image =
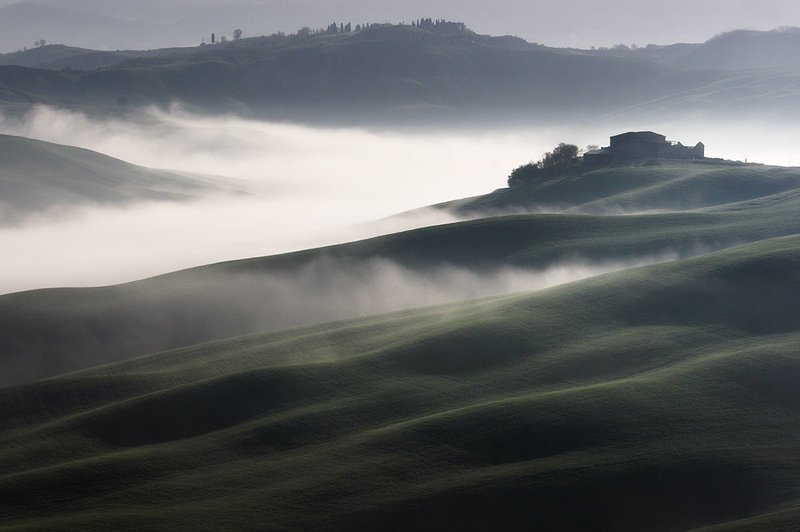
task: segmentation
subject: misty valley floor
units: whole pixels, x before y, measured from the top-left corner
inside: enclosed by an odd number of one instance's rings
[[[0,44],[37,38],[36,47],[0,55],[0,411],[0,530],[296,530],[797,531],[800,519],[800,168],[747,163],[747,158],[782,163],[796,154],[800,28],[725,32],[704,43],[581,49],[548,47],[511,36],[480,35],[459,22],[421,19],[412,24],[332,24],[326,29],[222,39],[223,20],[244,24],[290,8],[239,0],[199,7],[197,0],[130,2],[0,0]],[[704,158],[652,133],[634,134],[638,146],[580,157],[577,146],[561,144],[541,164],[518,167],[502,189],[508,170],[554,140],[589,144],[628,127],[662,128],[687,142],[707,142],[711,154],[745,161]],[[62,31],[105,43],[135,42],[149,50],[97,50],[45,43]],[[166,28],[197,38],[209,18],[218,26],[209,44],[158,50]],[[705,28],[704,9],[661,7]],[[620,14],[586,10],[592,20]],[[526,31],[551,21],[540,15]]]

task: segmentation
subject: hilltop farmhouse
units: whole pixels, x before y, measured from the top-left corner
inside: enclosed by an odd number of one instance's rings
[[[679,142],[668,141],[664,135],[648,131],[642,132],[629,132],[610,137],[610,146],[584,153],[584,163],[600,165],[609,163],[622,162],[651,158],[686,159],[703,159],[705,147],[703,143],[699,142],[693,147],[685,146]]]

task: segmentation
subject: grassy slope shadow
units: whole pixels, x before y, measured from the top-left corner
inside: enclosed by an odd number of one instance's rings
[[[765,241],[698,258],[607,275],[542,292],[215,342],[0,390],[0,523],[6,526],[104,528],[113,522],[117,528],[416,529],[678,530],[695,527],[786,526],[800,503],[800,388],[800,236]]]

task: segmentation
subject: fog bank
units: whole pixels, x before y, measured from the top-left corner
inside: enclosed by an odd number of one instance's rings
[[[0,116],[0,132],[87,148],[143,166],[216,175],[238,180],[251,190],[249,197],[212,196],[190,203],[138,204],[122,208],[88,207],[61,219],[40,219],[23,227],[0,229],[0,245],[16,251],[0,267],[0,292],[66,285],[96,285],[120,282],[211,262],[292,251],[456,220],[446,213],[430,211],[380,223],[371,223],[401,212],[462,196],[481,194],[505,185],[507,169],[529,158],[530,146],[550,145],[549,132],[494,134],[474,132],[417,135],[393,132],[373,132],[356,129],[322,129],[303,126],[250,121],[232,117],[209,118],[190,115],[177,108],[168,113],[150,109],[127,120],[91,118],[83,114],[41,106],[20,120]]]
[[[43,287],[99,285],[126,281],[206,263],[285,252],[352,240],[427,225],[457,221],[452,215],[429,210],[380,223],[374,222],[395,214],[452,199],[482,194],[504,186],[510,170],[564,141],[582,145],[608,143],[608,136],[625,130],[653,129],[685,143],[706,142],[708,155],[781,164],[791,163],[800,134],[794,127],[763,123],[736,123],[708,125],[655,121],[651,123],[616,121],[606,124],[532,124],[530,128],[453,130],[375,131],[353,128],[326,128],[254,121],[232,116],[210,117],[192,115],[177,106],[168,112],[148,109],[125,118],[103,118],[47,107],[38,107],[22,118],[0,117],[0,132],[92,149],[142,166],[223,176],[244,182],[250,196],[212,196],[190,203],[141,203],[118,208],[88,207],[57,218],[42,218],[21,227],[0,229],[0,245],[9,252],[0,267],[0,293]]]
[[[480,272],[446,263],[432,264],[422,270],[385,259],[320,256],[287,268],[244,272],[221,268],[196,270],[117,287],[84,291],[30,293],[0,300],[10,319],[0,323],[0,352],[9,353],[2,361],[0,385],[26,382],[66,372],[220,339],[376,315],[387,312],[464,301],[519,292],[529,292],[613,271],[678,258],[673,252],[627,260],[589,261],[576,256],[534,270],[503,266]],[[63,316],[68,316],[69,326],[63,327]]]
[[[225,283],[225,294],[215,294],[214,301],[235,308],[240,305],[252,310],[257,330],[274,330],[336,320],[374,315],[392,311],[465,301],[520,292],[530,292],[568,283],[607,273],[645,265],[675,260],[679,258],[676,253],[667,251],[658,255],[627,260],[597,262],[574,259],[539,269],[500,267],[488,272],[478,272],[450,265],[439,265],[423,272],[384,259],[372,259],[362,262],[321,258],[289,274],[249,275],[235,276]]]

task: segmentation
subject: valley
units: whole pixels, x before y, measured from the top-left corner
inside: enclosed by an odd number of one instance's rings
[[[259,35],[212,26],[274,14],[265,28],[295,20],[294,8],[274,2],[227,0],[0,2],[0,47],[28,38],[18,28],[76,37],[0,54],[0,424],[0,527],[4,530],[406,530],[791,531],[800,523],[800,168],[796,167],[800,30],[789,24],[767,31],[762,28],[767,5],[720,10],[704,42],[572,47],[562,43],[628,32],[597,26],[607,15],[577,1],[570,34],[551,46],[514,36],[481,34],[457,19],[399,18],[391,7],[373,24],[377,4],[322,28]],[[615,23],[677,35],[706,14],[707,3],[677,21],[668,14],[656,24],[631,9],[615,12]],[[343,6],[317,6],[317,18]],[[596,33],[583,34],[591,12]]]

